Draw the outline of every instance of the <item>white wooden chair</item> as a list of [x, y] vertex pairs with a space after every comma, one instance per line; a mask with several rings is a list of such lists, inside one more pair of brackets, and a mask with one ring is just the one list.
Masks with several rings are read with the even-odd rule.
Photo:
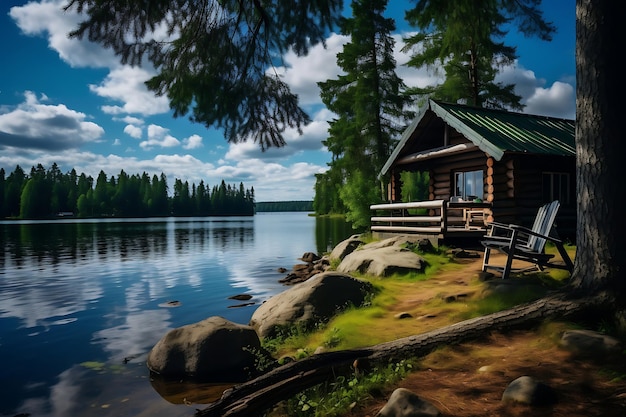
[[[519, 225], [507, 224], [492, 222], [487, 225], [488, 229], [487, 234], [481, 243], [485, 247], [482, 270], [486, 272], [490, 269], [502, 272], [502, 278], [506, 280], [511, 272], [519, 272], [537, 268], [541, 270], [547, 267], [566, 269], [571, 273], [573, 269], [573, 263], [567, 253], [561, 240], [551, 235], [554, 226], [554, 222], [560, 203], [556, 200], [539, 208], [533, 225], [530, 229]], [[490, 254], [494, 249], [508, 255], [504, 266], [489, 264]], [[545, 253], [544, 249], [547, 241], [554, 243], [564, 263], [556, 263], [551, 260], [555, 255]], [[532, 267], [512, 269], [512, 263], [514, 259], [521, 260], [533, 264]]]

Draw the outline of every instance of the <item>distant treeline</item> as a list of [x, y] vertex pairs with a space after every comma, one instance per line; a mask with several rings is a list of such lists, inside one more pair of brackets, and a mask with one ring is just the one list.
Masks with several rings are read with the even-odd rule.
[[74, 168], [65, 174], [60, 171], [56, 163], [46, 170], [41, 164], [31, 168], [29, 175], [18, 165], [7, 177], [4, 168], [0, 168], [0, 218], [42, 219], [67, 216], [84, 217], [133, 217], [254, 215], [254, 188], [245, 189], [243, 183], [237, 185], [228, 185], [222, 180], [221, 184], [210, 187], [202, 181], [197, 185], [175, 179], [173, 194], [170, 195], [166, 177], [163, 173], [150, 177], [147, 173], [130, 175], [122, 170], [117, 176], [109, 176], [101, 170], [96, 180], [82, 173], [78, 174]]
[[306, 211], [313, 211], [313, 201], [279, 201], [275, 202], [256, 202], [256, 212], [283, 212]]

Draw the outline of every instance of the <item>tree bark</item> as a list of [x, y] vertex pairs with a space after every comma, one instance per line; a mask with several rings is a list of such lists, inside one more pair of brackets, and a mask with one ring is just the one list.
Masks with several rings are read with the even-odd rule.
[[457, 344], [471, 340], [479, 340], [491, 332], [532, 327], [548, 318], [557, 319], [571, 319], [594, 316], [601, 313], [606, 306], [612, 305], [612, 300], [605, 295], [581, 298], [572, 298], [568, 293], [558, 293], [548, 297], [504, 311], [468, 320], [436, 330], [361, 349], [322, 353], [277, 368], [257, 378], [226, 391], [220, 400], [197, 412], [197, 416], [239, 417], [257, 415], [282, 400], [289, 398], [306, 389], [332, 379], [337, 375], [344, 375], [350, 372], [352, 363], [357, 359], [366, 359], [373, 363], [386, 363], [423, 356], [440, 346]]
[[625, 4], [612, 0], [576, 0], [576, 30], [577, 112], [576, 135], [577, 169], [577, 249], [572, 281], [574, 285], [587, 290], [607, 289], [614, 292], [616, 301], [624, 303], [626, 284], [623, 274], [626, 269], [626, 248], [624, 207], [620, 204], [624, 197], [623, 170], [622, 164], [626, 148], [623, 135], [623, 101], [626, 94], [623, 77], [623, 66], [618, 48], [624, 38], [622, 29]]

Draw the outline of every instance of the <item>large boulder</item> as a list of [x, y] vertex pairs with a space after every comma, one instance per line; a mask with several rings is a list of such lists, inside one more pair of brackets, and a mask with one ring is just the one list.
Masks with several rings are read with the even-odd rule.
[[623, 350], [623, 345], [619, 340], [613, 337], [594, 331], [581, 329], [575, 330], [567, 330], [562, 336], [560, 343], [562, 346], [578, 357], [594, 359], [599, 361], [606, 360], [612, 360], [620, 356]]
[[345, 273], [352, 273], [356, 272], [383, 277], [389, 276], [396, 273], [423, 272], [428, 263], [425, 260], [413, 251], [398, 245], [388, 245], [383, 242], [378, 242], [375, 244], [365, 245], [360, 249], [352, 252], [344, 258], [337, 268], [337, 271]]
[[252, 327], [234, 323], [220, 317], [214, 316], [193, 324], [188, 325], [169, 331], [153, 348], [150, 352], [147, 359], [147, 365], [150, 370], [166, 377], [181, 377], [185, 376], [222, 381], [237, 381], [250, 376], [255, 371], [254, 367], [255, 359], [258, 355], [263, 353], [258, 335]]
[[348, 275], [335, 272], [325, 272], [315, 275], [306, 281], [272, 297], [261, 305], [253, 314], [249, 323], [262, 338], [275, 336], [280, 329], [294, 325], [302, 326], [307, 329], [318, 323], [327, 321], [342, 309], [352, 305], [357, 306], [361, 305], [374, 287], [366, 281], [359, 280]]
[[365, 242], [361, 239], [361, 235], [352, 235], [352, 236], [337, 244], [332, 251], [329, 256], [330, 260], [337, 259], [342, 260], [346, 256], [355, 250], [361, 245]]

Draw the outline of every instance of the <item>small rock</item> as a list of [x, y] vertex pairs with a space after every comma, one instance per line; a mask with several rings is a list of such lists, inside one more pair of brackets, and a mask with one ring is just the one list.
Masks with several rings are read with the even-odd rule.
[[424, 400], [409, 390], [404, 388], [398, 388], [393, 392], [385, 406], [378, 412], [377, 417], [435, 417], [440, 416], [440, 411], [432, 404]]
[[552, 388], [544, 383], [529, 376], [522, 376], [511, 382], [502, 395], [502, 402], [514, 402], [538, 406], [544, 406], [553, 404], [557, 402], [556, 394]]
[[172, 308], [181, 306], [181, 302], [176, 300], [172, 300], [174, 301], [168, 301], [164, 303], [161, 303], [157, 306], [161, 307], [166, 308]]
[[402, 312], [395, 315], [394, 314], [394, 318], [399, 319], [405, 319], [414, 317], [409, 313], [407, 312]]
[[240, 308], [248, 306], [254, 305], [257, 303], [253, 302], [248, 302], [250, 303], [245, 303], [234, 305], [228, 306], [228, 308]]
[[237, 294], [239, 295], [235, 295], [228, 298], [231, 299], [243, 301], [245, 301], [250, 300], [252, 297], [252, 295], [246, 294]]
[[311, 252], [306, 252], [300, 259], [305, 262], [312, 263], [320, 259], [320, 256], [315, 253]]

